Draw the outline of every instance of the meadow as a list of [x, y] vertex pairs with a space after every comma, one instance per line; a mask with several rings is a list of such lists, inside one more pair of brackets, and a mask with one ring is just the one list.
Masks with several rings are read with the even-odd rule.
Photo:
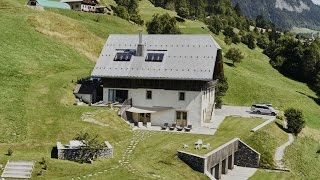
[[[114, 16], [48, 9], [42, 11], [26, 8], [24, 0], [1, 0], [0, 5], [0, 38], [2, 43], [0, 47], [0, 105], [0, 164], [5, 164], [8, 159], [33, 160], [40, 161], [43, 156], [48, 161], [48, 169], [40, 176], [35, 175], [40, 171], [40, 166], [37, 164], [33, 177], [41, 179], [69, 179], [73, 177], [94, 175], [96, 179], [145, 179], [161, 177], [168, 179], [186, 178], [199, 179], [206, 179], [205, 175], [193, 171], [175, 156], [176, 151], [181, 149], [183, 143], [191, 144], [199, 138], [211, 143], [212, 149], [236, 137], [240, 137], [261, 152], [266, 164], [272, 166], [275, 148], [287, 140], [286, 134], [273, 123], [256, 133], [249, 133], [250, 129], [261, 123], [260, 119], [229, 118], [223, 123], [214, 136], [153, 132], [147, 133], [151, 136], [146, 138], [138, 144], [130, 160], [131, 165], [137, 169], [136, 173], [129, 172], [128, 167], [119, 163], [135, 133], [142, 133], [132, 131], [116, 114], [114, 110], [91, 107], [76, 107], [72, 105], [75, 100], [72, 93], [76, 79], [89, 75], [108, 35], [112, 33], [131, 33], [146, 32], [145, 27], [138, 26]], [[288, 107], [298, 107], [303, 110], [307, 123], [307, 128], [291, 147], [286, 151], [286, 165], [292, 168], [292, 173], [273, 173], [269, 177], [269, 172], [260, 169], [252, 179], [256, 179], [272, 177], [286, 179], [312, 177], [317, 176], [317, 169], [320, 165], [315, 152], [318, 146], [320, 122], [320, 107], [311, 99], [316, 95], [305, 84], [294, 81], [283, 76], [271, 67], [266, 56], [262, 54], [260, 49], [251, 50], [241, 43], [235, 46], [244, 53], [245, 57], [242, 62], [235, 67], [228, 66], [229, 61], [225, 59], [225, 72], [228, 79], [229, 89], [224, 99], [224, 104], [235, 105], [249, 105], [254, 102], [265, 101], [272, 102], [278, 109], [283, 110]], [[115, 158], [106, 160], [99, 160], [90, 165], [58, 160], [50, 158], [51, 149], [57, 141], [66, 143], [80, 132], [87, 132], [100, 135], [101, 140], [108, 140], [115, 148]], [[190, 34], [195, 33], [199, 34], [210, 33], [206, 26], [201, 21], [188, 21], [178, 24], [182, 32]], [[150, 20], [155, 12], [175, 14], [174, 12], [153, 7], [149, 1], [141, 0], [139, 9], [145, 20]], [[82, 115], [88, 112], [95, 114], [95, 118], [108, 126], [101, 126], [81, 121]], [[211, 35], [221, 45], [223, 52], [236, 45], [228, 46], [223, 42], [223, 35]], [[13, 149], [13, 156], [5, 155], [9, 147]], [[195, 153], [206, 154], [207, 150], [201, 150]], [[190, 152], [196, 152], [190, 147]], [[300, 152], [305, 155], [299, 157]]]

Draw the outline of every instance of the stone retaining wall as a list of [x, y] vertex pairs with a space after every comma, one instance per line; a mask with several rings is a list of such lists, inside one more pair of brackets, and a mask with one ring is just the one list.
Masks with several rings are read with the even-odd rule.
[[[84, 150], [79, 147], [77, 148], [67, 148], [63, 146], [62, 147], [60, 142], [58, 142], [57, 145], [57, 155], [58, 159], [71, 160], [75, 160], [79, 159], [81, 154], [83, 154], [80, 152]], [[107, 140], [105, 143], [106, 146], [100, 150], [97, 154], [97, 158], [112, 158], [113, 156], [113, 148], [109, 142]]]
[[203, 173], [205, 172], [205, 158], [201, 156], [196, 155], [194, 154], [181, 151], [178, 151], [178, 154], [177, 154], [179, 158], [192, 168], [192, 169], [200, 172]]
[[235, 152], [235, 164], [242, 167], [250, 167], [255, 168], [259, 167], [260, 155], [260, 153], [259, 153], [243, 142], [239, 140], [238, 151]]

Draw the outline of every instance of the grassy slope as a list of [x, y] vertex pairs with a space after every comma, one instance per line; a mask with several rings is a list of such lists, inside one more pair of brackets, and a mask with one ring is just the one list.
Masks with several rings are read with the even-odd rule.
[[[243, 44], [228, 46], [223, 41], [224, 37], [220, 34], [219, 36], [212, 34], [217, 42], [220, 44], [224, 53], [231, 47], [239, 48], [245, 55], [245, 57], [241, 63], [235, 68], [229, 66], [225, 63], [225, 73], [228, 79], [229, 87], [227, 94], [224, 98], [224, 102], [227, 104], [236, 105], [249, 105], [254, 102], [267, 101], [271, 102], [278, 108], [282, 110], [288, 107], [297, 107], [303, 110], [306, 118], [309, 132], [312, 131], [313, 135], [307, 134], [307, 136], [314, 136], [319, 137], [320, 120], [320, 106], [315, 103], [311, 97], [316, 97], [315, 93], [308, 88], [306, 84], [294, 81], [281, 75], [281, 74], [271, 67], [268, 61], [268, 57], [261, 53], [262, 51], [258, 49], [254, 50], [250, 50]], [[287, 152], [286, 161], [287, 159], [287, 164], [308, 164], [304, 167], [295, 166], [293, 173], [298, 174], [302, 171], [308, 172], [309, 175], [317, 171], [313, 167], [311, 159], [314, 159], [314, 152], [309, 152], [304, 154], [309, 158], [290, 158], [293, 154], [297, 154], [302, 150], [309, 147], [302, 147], [302, 143], [296, 143], [292, 146], [292, 150]], [[275, 148], [286, 141], [285, 134], [274, 124], [272, 124], [263, 131], [273, 138], [269, 142], [266, 138], [265, 142], [273, 148], [268, 150], [266, 154], [274, 153]], [[187, 21], [188, 25], [179, 24], [183, 33], [193, 34], [206, 33], [210, 33], [203, 23], [197, 22]], [[145, 15], [151, 13], [146, 13], [154, 7], [146, 0], [142, 0], [143, 5], [141, 9]], [[275, 173], [271, 175], [280, 179], [289, 179], [295, 177], [291, 174], [285, 173]], [[253, 179], [260, 179], [260, 177], [271, 177], [266, 171], [259, 171], [258, 176]], [[311, 147], [317, 146], [316, 141], [309, 141]], [[162, 13], [168, 12], [165, 9]], [[229, 62], [226, 58], [224, 62]], [[252, 142], [253, 147], [256, 142]], [[277, 137], [281, 135], [281, 139]], [[311, 167], [307, 170], [305, 169]]]
[[[104, 128], [79, 121], [83, 112], [96, 110], [88, 107], [77, 108], [69, 105], [74, 100], [71, 93], [73, 86], [70, 81], [87, 74], [93, 66], [91, 61], [97, 55], [97, 50], [87, 50], [84, 35], [103, 43], [103, 39], [110, 33], [135, 33], [144, 29], [112, 16], [103, 16], [78, 12], [55, 10], [40, 12], [21, 7], [15, 1], [6, 0], [4, 4], [16, 5], [20, 7], [19, 13], [15, 13], [13, 9], [0, 10], [1, 17], [0, 22], [7, 25], [0, 27], [5, 46], [0, 46], [0, 72], [2, 77], [1, 90], [1, 113], [0, 119], [1, 127], [0, 142], [21, 142], [14, 144], [9, 143], [1, 144], [0, 151], [4, 153], [10, 145], [14, 150], [14, 159], [29, 159], [40, 160], [42, 156], [49, 158], [50, 151], [56, 140], [66, 141], [81, 130], [92, 130], [114, 143], [122, 139], [115, 147], [117, 149], [116, 156], [113, 160], [99, 161], [93, 165], [80, 165], [76, 163], [48, 159], [49, 171], [44, 174], [44, 178], [61, 177], [69, 178], [75, 175], [98, 172], [102, 168], [114, 166], [128, 143], [131, 134], [127, 129], [122, 134], [112, 127], [120, 126], [126, 129], [124, 125], [118, 119], [108, 112], [105, 121], [115, 124], [109, 127]], [[253, 100], [262, 101], [268, 100], [280, 107], [284, 107], [283, 104], [295, 99], [303, 100], [305, 106], [310, 106], [311, 116], [308, 117], [308, 122], [312, 125], [313, 120], [316, 128], [316, 111], [318, 107], [308, 98], [302, 95], [298, 96], [294, 90], [302, 89], [310, 96], [315, 95], [303, 84], [294, 82], [283, 77], [270, 67], [265, 56], [256, 51], [252, 51], [241, 45], [240, 48], [249, 55], [236, 69], [226, 67], [226, 73], [229, 79], [230, 90], [225, 99], [228, 104], [250, 104]], [[266, 93], [255, 94], [265, 87], [264, 81], [254, 81], [254, 85], [249, 86], [252, 71], [256, 77], [262, 79], [270, 73], [273, 77], [267, 77], [272, 81], [277, 81], [271, 86], [276, 86], [284, 84], [286, 88], [280, 92], [284, 94], [291, 92], [292, 98], [286, 95], [281, 103], [276, 104], [275, 99], [265, 99], [273, 94], [272, 89], [266, 89]], [[189, 170], [181, 161], [174, 161], [174, 165], [156, 165], [162, 171], [169, 172], [168, 177], [174, 178], [171, 172], [172, 167], [177, 168], [182, 177], [188, 175], [199, 178], [204, 178], [204, 176]], [[184, 33], [208, 33], [207, 28], [201, 28], [205, 25], [200, 22], [187, 21], [187, 23], [178, 23]], [[128, 178], [128, 174], [132, 178], [140, 178], [121, 168], [99, 177], [99, 179], [112, 178]], [[147, 0], [143, 0], [140, 10], [146, 13], [145, 18], [150, 19], [153, 12], [167, 12], [161, 9], [155, 10]], [[56, 21], [57, 19], [69, 24], [68, 28], [75, 27], [73, 31], [93, 32], [89, 33], [78, 32], [77, 37], [67, 31], [59, 31], [59, 27], [63, 25]], [[143, 172], [144, 170], [142, 156], [139, 156], [136, 164]], [[49, 22], [53, 23], [42, 25], [43, 17], [56, 17]], [[215, 37], [225, 51], [227, 48], [222, 41], [223, 37]], [[4, 163], [9, 157], [0, 154], [0, 163]], [[167, 154], [166, 159], [172, 159], [173, 154]], [[242, 74], [242, 79], [237, 79], [238, 74]], [[149, 140], [156, 143], [156, 137]], [[167, 136], [166, 140], [170, 140], [172, 136]], [[249, 91], [254, 86], [260, 87]], [[243, 92], [238, 94], [238, 87]], [[51, 34], [57, 31], [61, 34]], [[95, 43], [95, 48], [101, 44]], [[283, 95], [274, 93], [277, 97]], [[67, 42], [64, 37], [70, 38]], [[25, 1], [19, 0], [23, 5]], [[79, 43], [80, 47], [73, 44]], [[35, 18], [35, 22], [29, 21]], [[159, 142], [159, 146], [164, 145]]]
[[[91, 172], [96, 172], [103, 167], [109, 167], [116, 164], [117, 160], [121, 158], [122, 153], [127, 145], [132, 133], [128, 127], [111, 111], [105, 110], [105, 121], [114, 125], [104, 128], [80, 121], [82, 113], [96, 111], [96, 108], [82, 107], [75, 107], [71, 105], [74, 100], [72, 93], [74, 85], [71, 81], [84, 76], [88, 75], [88, 71], [95, 65], [86, 56], [80, 55], [78, 49], [73, 48], [62, 42], [54, 36], [49, 36], [39, 33], [30, 23], [30, 18], [42, 16], [46, 17], [50, 13], [31, 10], [14, 1], [0, 1], [0, 22], [3, 26], [0, 26], [0, 38], [2, 42], [0, 49], [1, 96], [0, 101], [1, 105], [0, 109], [0, 164], [4, 164], [8, 159], [23, 159], [40, 161], [43, 156], [47, 159], [49, 171], [44, 172], [43, 178], [47, 179], [61, 177], [65, 177], [69, 179], [73, 176]], [[65, 143], [77, 133], [81, 131], [86, 131], [99, 134], [103, 140], [108, 139], [114, 146], [117, 150], [115, 153], [115, 158], [111, 160], [99, 161], [92, 165], [83, 165], [71, 162], [50, 159], [50, 153], [52, 148], [57, 140], [61, 141]], [[123, 169], [119, 169], [118, 171], [108, 175], [122, 177], [130, 173]], [[10, 157], [4, 155], [9, 147], [13, 148], [14, 154]], [[72, 21], [65, 17], [60, 17], [66, 22], [72, 23]], [[35, 173], [40, 170], [37, 164]], [[126, 27], [132, 26], [127, 22]], [[57, 26], [50, 26], [56, 29]]]
[[[204, 179], [203, 175], [199, 173], [195, 173], [187, 166], [178, 159], [176, 155], [177, 150], [181, 150], [203, 155], [206, 154], [214, 149], [236, 137], [244, 139], [251, 135], [250, 130], [260, 124], [264, 120], [251, 118], [239, 118], [229, 117], [223, 122], [214, 136], [202, 135], [183, 134], [159, 132], [154, 132], [152, 138], [143, 141], [137, 148], [132, 158], [133, 166], [139, 168], [142, 172], [151, 174], [155, 173], [170, 179]], [[202, 139], [206, 143], [212, 144], [209, 150], [204, 149], [198, 150], [193, 149], [195, 143], [198, 139]], [[190, 148], [186, 149], [182, 148], [183, 144], [188, 144]], [[172, 168], [174, 168], [175, 173], [172, 173]], [[241, 126], [241, 130], [237, 129]]]

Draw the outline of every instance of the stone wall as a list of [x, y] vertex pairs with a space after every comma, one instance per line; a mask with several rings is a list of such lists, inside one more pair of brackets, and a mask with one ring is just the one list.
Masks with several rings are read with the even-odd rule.
[[259, 166], [260, 157], [260, 153], [259, 153], [243, 142], [239, 140], [238, 150], [239, 151], [235, 152], [235, 165], [237, 165], [243, 167], [247, 167], [258, 168]]
[[[58, 149], [58, 159], [70, 160], [74, 160], [79, 159], [81, 149], [68, 149], [64, 148], [66, 149]], [[113, 148], [108, 148], [106, 147], [99, 151], [97, 158], [112, 158], [113, 156]]]
[[178, 151], [178, 157], [194, 170], [197, 171], [204, 173], [205, 171], [205, 159], [204, 157], [189, 153], [181, 151]]
[[[79, 159], [82, 153], [83, 149], [81, 149], [81, 146], [77, 147], [71, 147], [67, 145], [65, 146], [60, 143], [62, 142], [57, 142], [57, 144], [56, 151], [52, 151], [58, 155], [53, 155], [59, 159], [70, 160], [75, 160]], [[105, 145], [97, 154], [97, 158], [112, 158], [113, 156], [113, 148], [111, 144], [107, 141], [104, 141]]]

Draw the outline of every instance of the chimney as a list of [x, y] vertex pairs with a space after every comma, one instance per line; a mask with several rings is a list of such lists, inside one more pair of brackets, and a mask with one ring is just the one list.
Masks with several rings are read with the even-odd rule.
[[143, 57], [144, 55], [144, 45], [142, 41], [142, 33], [139, 33], [139, 43], [137, 47], [136, 57], [137, 56]]

